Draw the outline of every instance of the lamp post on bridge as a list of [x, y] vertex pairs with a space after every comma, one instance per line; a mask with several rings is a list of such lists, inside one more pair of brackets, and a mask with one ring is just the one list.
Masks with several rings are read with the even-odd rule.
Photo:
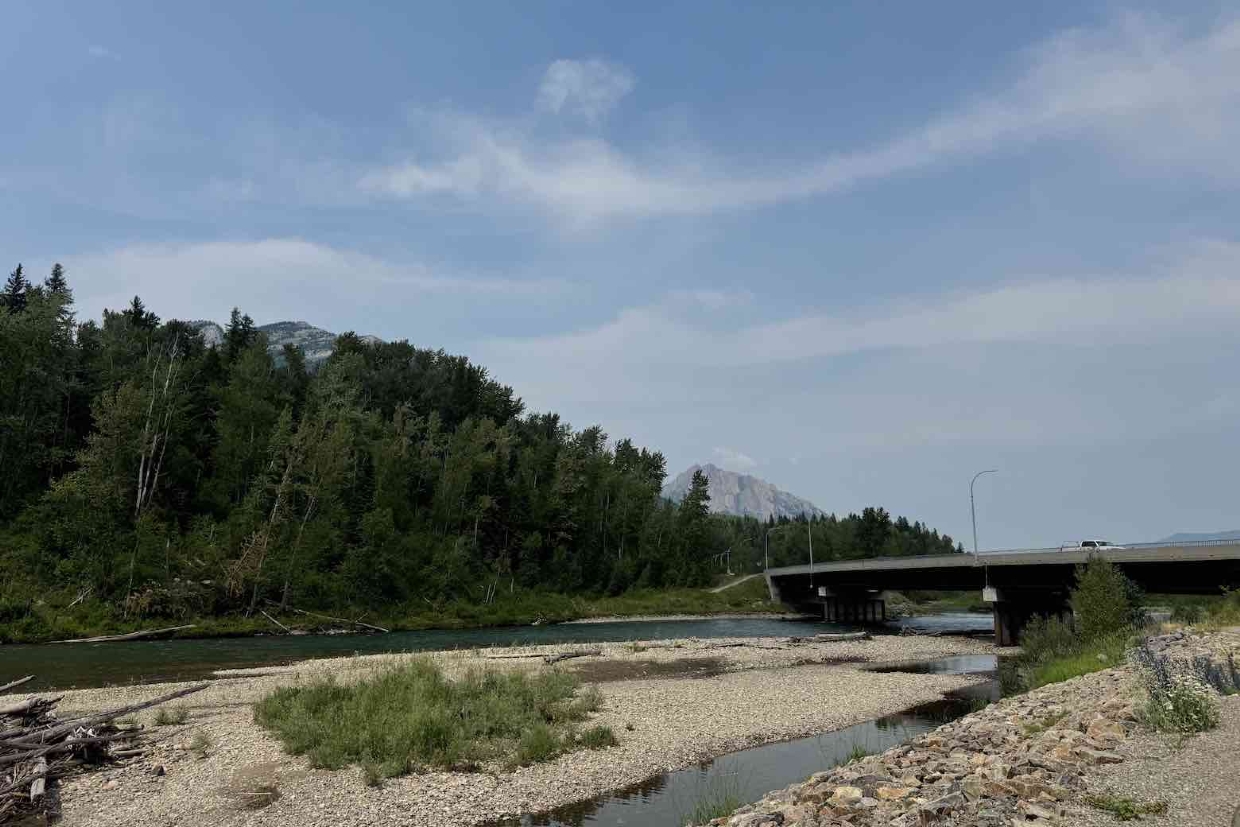
[[970, 483], [970, 500], [974, 548], [975, 565], [978, 561], [979, 557], [976, 522], [976, 517], [974, 495], [974, 484], [979, 477], [985, 474], [992, 473], [997, 473], [999, 469], [990, 469], [977, 472], [973, 477]]
[[[764, 570], [769, 569], [769, 536], [771, 532], [794, 526], [794, 523], [767, 527], [764, 534]], [[813, 559], [812, 536], [812, 520], [807, 517], [807, 532], [809, 544], [809, 562], [810, 570], [809, 574], [811, 589], [813, 585], [812, 581], [814, 564]]]

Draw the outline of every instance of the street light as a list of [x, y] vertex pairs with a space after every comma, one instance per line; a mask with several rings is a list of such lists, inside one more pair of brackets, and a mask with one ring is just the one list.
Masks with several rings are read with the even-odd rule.
[[[794, 523], [774, 526], [766, 528], [764, 536], [764, 568], [769, 570], [769, 536], [772, 531], [794, 526]], [[812, 521], [807, 519], [807, 532], [809, 540], [810, 573], [810, 584], [812, 588], [813, 569], [814, 565], [813, 560], [812, 537]]]
[[976, 523], [976, 516], [974, 498], [974, 484], [979, 477], [985, 474], [992, 473], [998, 473], [998, 468], [981, 471], [974, 475], [970, 483], [970, 500], [974, 546], [975, 565], [978, 560], [978, 545]]

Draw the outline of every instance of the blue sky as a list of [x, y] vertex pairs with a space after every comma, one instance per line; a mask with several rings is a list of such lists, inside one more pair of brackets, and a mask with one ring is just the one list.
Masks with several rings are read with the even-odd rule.
[[839, 513], [878, 503], [969, 539], [968, 480], [980, 468], [1001, 468], [977, 486], [982, 546], [1046, 545], [1098, 535], [1121, 542], [1240, 527], [1233, 474], [1240, 441], [1236, 371], [1240, 333], [1240, 15], [1226, 5], [1069, 3], [998, 9], [994, 4], [733, 3], [327, 4], [40, 3], [0, 4], [0, 83], [8, 124], [0, 133], [0, 251], [37, 272], [63, 260], [85, 317], [139, 294], [162, 317], [223, 319], [235, 304], [262, 322], [292, 318], [467, 353], [514, 387], [530, 404], [664, 450], [672, 473], [703, 460], [756, 474]]

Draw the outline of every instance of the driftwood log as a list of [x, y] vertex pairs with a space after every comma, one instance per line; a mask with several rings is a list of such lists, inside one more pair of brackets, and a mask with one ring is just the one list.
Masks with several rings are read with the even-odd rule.
[[22, 685], [34, 679], [35, 675], [29, 675], [10, 682], [1, 686], [0, 687], [0, 694]]
[[285, 632], [286, 634], [290, 634], [291, 630], [286, 626], [278, 621], [264, 610], [260, 610], [260, 612], [265, 618]]
[[195, 624], [184, 625], [157, 629], [144, 630], [123, 634], [54, 641], [51, 643], [89, 643], [112, 642], [138, 640], [162, 635], [193, 628]]
[[602, 654], [602, 649], [595, 649], [572, 652], [565, 652], [545, 655], [543, 659], [546, 664], [554, 664], [559, 662], [576, 658], [591, 656], [598, 656]]
[[[146, 701], [111, 710], [60, 721], [54, 712], [60, 697], [31, 697], [0, 708], [0, 825], [44, 814], [49, 806], [49, 792], [58, 779], [104, 765], [140, 756], [143, 752], [140, 726], [117, 726], [116, 719], [198, 692], [209, 685], [204, 683], [177, 690]], [[5, 685], [11, 687], [27, 682], [32, 676]]]
[[[286, 611], [291, 611], [303, 615], [356, 626], [383, 633], [389, 633], [391, 630], [378, 626], [365, 623], [359, 620], [354, 620], [321, 614], [291, 607], [287, 607]], [[272, 601], [267, 601], [272, 605], [277, 605]]]

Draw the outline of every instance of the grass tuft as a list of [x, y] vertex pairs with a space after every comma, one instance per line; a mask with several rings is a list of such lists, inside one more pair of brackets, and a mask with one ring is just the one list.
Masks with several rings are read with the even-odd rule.
[[1096, 809], [1112, 813], [1119, 821], [1128, 821], [1137, 819], [1144, 815], [1161, 815], [1167, 813], [1168, 805], [1165, 801], [1143, 802], [1138, 802], [1130, 798], [1107, 795], [1088, 795], [1085, 800], [1088, 804]]
[[360, 763], [368, 784], [428, 767], [447, 769], [474, 768], [491, 761], [511, 766], [550, 760], [574, 746], [573, 727], [601, 705], [601, 694], [592, 687], [579, 693], [577, 678], [559, 671], [531, 675], [484, 669], [471, 670], [458, 680], [449, 680], [436, 665], [423, 659], [344, 687], [329, 677], [308, 685], [279, 688], [255, 706], [255, 722], [275, 733], [290, 754], [306, 754], [313, 766], [332, 769]]
[[171, 707], [164, 707], [158, 708], [154, 721], [155, 726], [182, 725], [188, 720], [188, 709], [183, 706]]
[[698, 794], [691, 811], [686, 819], [681, 819], [681, 822], [696, 825], [706, 824], [714, 819], [729, 816], [737, 809], [746, 803], [742, 794], [740, 780], [735, 774], [715, 775]]
[[189, 749], [199, 758], [205, 758], [213, 744], [211, 738], [204, 732], [199, 730], [194, 736], [189, 745]]
[[850, 762], [859, 760], [873, 754], [873, 751], [863, 744], [857, 743], [851, 747], [846, 761]]
[[581, 745], [589, 749], [601, 749], [616, 746], [619, 742], [612, 730], [609, 726], [598, 725], [584, 730], [580, 735], [578, 740]]
[[1025, 724], [1022, 728], [1025, 735], [1030, 736], [1036, 735], [1046, 731], [1052, 728], [1066, 717], [1068, 713], [1065, 711], [1053, 714], [1033, 723]]

